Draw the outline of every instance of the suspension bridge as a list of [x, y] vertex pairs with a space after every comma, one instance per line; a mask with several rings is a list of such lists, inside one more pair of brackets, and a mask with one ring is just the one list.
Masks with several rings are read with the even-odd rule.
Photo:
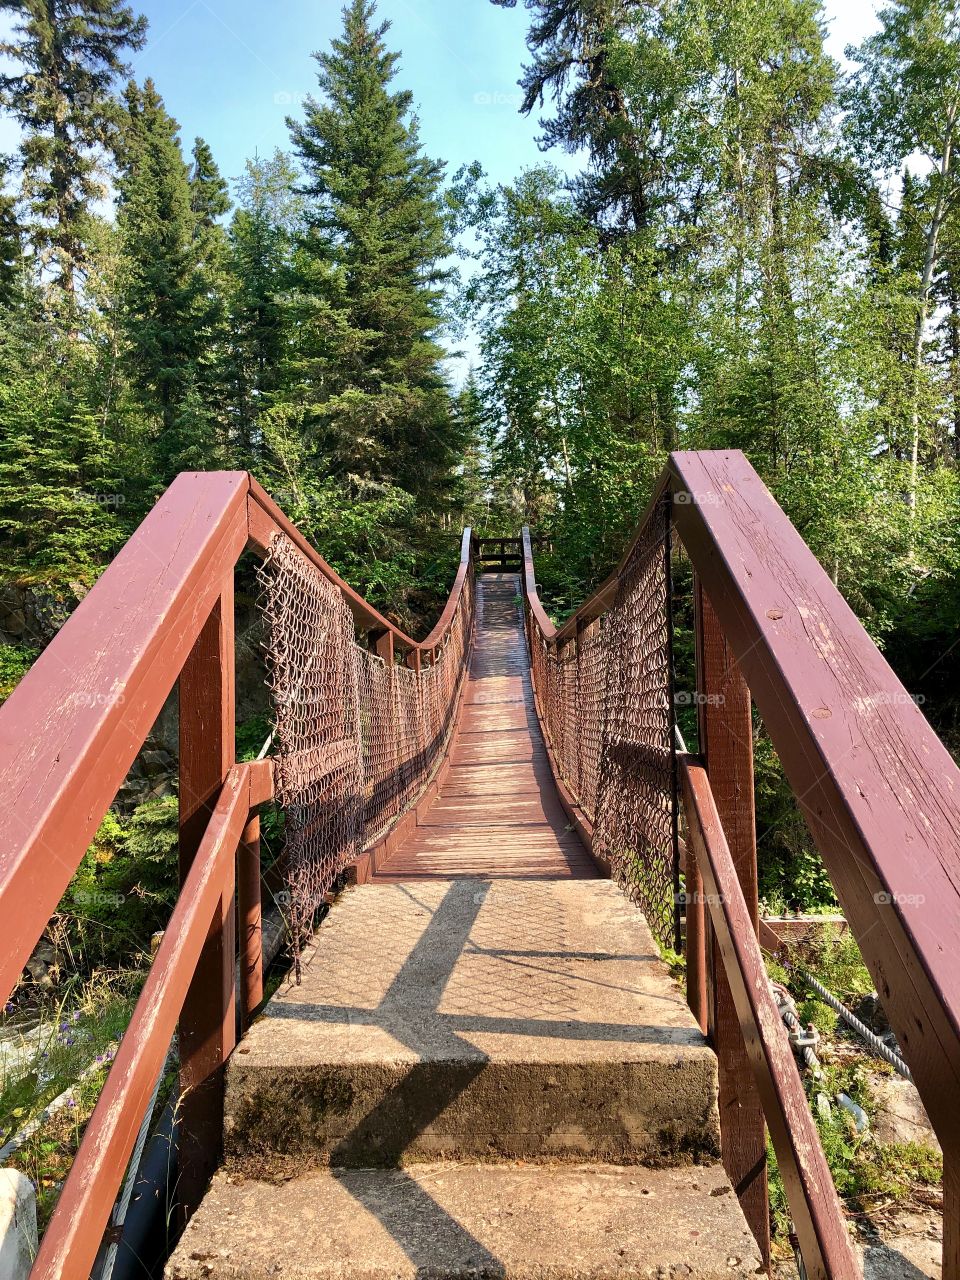
[[[960, 1280], [960, 965], [960, 771], [864, 630], [741, 453], [674, 453], [616, 571], [563, 626], [552, 624], [537, 595], [533, 539], [462, 540], [460, 563], [442, 618], [422, 642], [405, 634], [346, 585], [246, 472], [181, 475], [0, 710], [0, 920], [6, 1000], [169, 694], [179, 690], [180, 896], [33, 1266], [34, 1277], [89, 1277], [117, 1234], [111, 1217], [165, 1058], [176, 1037], [181, 1089], [175, 1211], [183, 1233], [166, 1269], [171, 1277], [731, 1277], [761, 1274], [770, 1264], [765, 1136], [773, 1142], [806, 1275], [847, 1278], [862, 1274], [765, 969], [759, 940], [752, 748], [755, 705], [780, 757], [945, 1153], [943, 1277]], [[268, 675], [277, 720], [272, 756], [244, 764], [235, 759], [234, 575], [247, 551], [259, 559]], [[680, 548], [693, 565], [699, 743], [690, 753], [675, 726], [673, 566]], [[265, 1002], [261, 904], [279, 878], [286, 889], [294, 970]], [[283, 807], [287, 838], [279, 867], [261, 867], [258, 813], [270, 801]], [[668, 976], [663, 949], [686, 954], [685, 991]]]

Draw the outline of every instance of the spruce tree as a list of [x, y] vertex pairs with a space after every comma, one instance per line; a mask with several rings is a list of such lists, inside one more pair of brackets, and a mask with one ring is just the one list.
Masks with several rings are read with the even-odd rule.
[[440, 192], [443, 167], [422, 154], [410, 92], [390, 90], [398, 57], [383, 43], [389, 23], [375, 24], [375, 6], [368, 0], [353, 0], [344, 11], [344, 31], [327, 52], [317, 54], [321, 100], [308, 98], [303, 122], [290, 121], [293, 140], [304, 167], [309, 228], [301, 247], [300, 289], [304, 302], [301, 376], [318, 447], [336, 471], [432, 497], [449, 482], [454, 455], [449, 393], [442, 370], [443, 351], [437, 340], [445, 275], [442, 263], [450, 248]]
[[209, 339], [210, 299], [203, 265], [204, 247], [193, 205], [194, 193], [179, 142], [179, 126], [169, 115], [151, 80], [140, 89], [132, 83], [125, 94], [129, 117], [122, 153], [122, 166], [119, 180], [118, 225], [122, 242], [121, 309], [131, 376], [139, 384], [144, 407], [156, 420], [155, 450], [158, 479], [166, 485], [180, 469], [215, 467], [218, 455], [216, 425], [204, 400], [202, 366]]
[[283, 387], [290, 312], [284, 298], [292, 283], [294, 243], [302, 222], [302, 198], [294, 190], [298, 176], [289, 157], [278, 149], [271, 158], [247, 160], [245, 175], [237, 182], [238, 206], [231, 223], [229, 235], [231, 262], [232, 401], [235, 427], [234, 456], [239, 466], [257, 469], [265, 456], [259, 418], [274, 394]]
[[485, 528], [489, 520], [491, 504], [490, 495], [490, 424], [475, 370], [471, 367], [463, 386], [455, 400], [455, 420], [458, 431], [458, 451], [461, 461], [458, 480], [458, 504], [460, 508], [460, 523], [478, 525]]
[[5, 315], [0, 331], [0, 542], [4, 546], [3, 570], [6, 575], [34, 580], [90, 579], [122, 539], [122, 522], [128, 497], [112, 472], [110, 443], [105, 439], [94, 398], [94, 377], [89, 353], [78, 343], [58, 335], [45, 320], [38, 298], [26, 295], [23, 306]]
[[222, 177], [209, 146], [203, 138], [196, 137], [192, 153], [192, 164], [190, 173], [191, 205], [201, 227], [210, 230], [217, 224], [217, 219], [229, 212], [231, 205], [227, 183]]
[[16, 298], [23, 267], [22, 250], [22, 230], [17, 215], [16, 198], [6, 190], [6, 181], [9, 171], [9, 161], [0, 156], [0, 307], [9, 307]]
[[204, 287], [200, 296], [198, 322], [206, 333], [206, 340], [198, 362], [196, 392], [197, 403], [222, 423], [228, 410], [230, 371], [230, 343], [228, 306], [230, 261], [228, 233], [221, 220], [229, 211], [232, 204], [227, 183], [222, 176], [208, 144], [199, 136], [194, 142], [189, 169], [192, 211], [195, 219], [194, 233], [198, 251], [198, 266], [204, 278]]
[[13, 37], [0, 44], [0, 52], [14, 62], [16, 68], [0, 77], [0, 103], [10, 111], [23, 131], [20, 149], [24, 196], [32, 218], [31, 233], [40, 264], [52, 270], [54, 287], [70, 302], [87, 261], [86, 232], [92, 203], [104, 194], [99, 174], [105, 149], [113, 149], [119, 117], [118, 105], [110, 92], [116, 79], [129, 71], [123, 60], [124, 51], [143, 47], [147, 22], [120, 0], [0, 0], [0, 12], [14, 16]]
[[[572, 181], [580, 206], [588, 217], [628, 231], [642, 230], [650, 223], [666, 171], [672, 167], [664, 151], [670, 149], [669, 133], [660, 128], [666, 107], [673, 105], [675, 86], [670, 80], [667, 52], [671, 34], [660, 28], [654, 37], [656, 91], [641, 95], [630, 94], [621, 44], [639, 7], [626, 0], [524, 0], [525, 7], [533, 12], [527, 43], [534, 60], [524, 69], [520, 84], [523, 91], [522, 112], [528, 114], [551, 98], [556, 112], [540, 119], [542, 148], [557, 146], [573, 154], [587, 150], [591, 167]], [[650, 5], [646, 20], [652, 28], [670, 26], [665, 6]], [[518, 0], [491, 0], [497, 7], [514, 8]]]

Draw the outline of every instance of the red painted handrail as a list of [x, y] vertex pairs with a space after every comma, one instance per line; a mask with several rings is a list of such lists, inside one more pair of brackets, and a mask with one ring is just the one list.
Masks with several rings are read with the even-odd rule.
[[181, 892], [153, 966], [44, 1240], [33, 1275], [84, 1278], [90, 1271], [161, 1062], [180, 1017], [181, 1081], [189, 1083], [182, 1122], [198, 1151], [179, 1187], [189, 1208], [217, 1154], [222, 1063], [232, 1048], [235, 980], [235, 856], [240, 855], [241, 987], [246, 1022], [262, 990], [257, 807], [273, 796], [272, 764], [233, 765], [233, 573], [246, 548], [264, 555], [274, 534], [283, 533], [340, 589], [360, 628], [385, 646], [429, 661], [445, 643], [471, 566], [472, 534], [464, 532], [457, 576], [439, 623], [422, 643], [411, 639], [342, 581], [256, 482], [245, 472], [185, 473], [176, 479], [0, 710], [0, 788], [7, 818], [0, 828], [0, 929], [4, 938], [0, 991], [5, 1002], [174, 685], [181, 685]]
[[704, 768], [686, 756], [681, 762], [685, 812], [688, 819], [689, 841], [697, 860], [712, 924], [731, 986], [746, 1049], [763, 1104], [809, 1280], [857, 1280], [862, 1274], [851, 1244], [841, 1208], [783, 1022], [770, 989], [761, 951]]
[[422, 643], [413, 640], [350, 589], [294, 527], [257, 482], [245, 472], [184, 473], [176, 479], [0, 709], [0, 794], [6, 798], [6, 819], [0, 826], [0, 921], [10, 922], [0, 966], [0, 1000], [5, 1002], [172, 689], [227, 576], [248, 546], [263, 554], [274, 531], [285, 532], [343, 593], [362, 627], [392, 634], [397, 648], [429, 653], [440, 643], [462, 590], [470, 538], [467, 530], [456, 580], [439, 624]]
[[119, 1182], [135, 1144], [141, 1121], [173, 1035], [186, 993], [221, 898], [232, 890], [234, 856], [251, 806], [250, 765], [237, 765], [230, 772], [193, 865], [176, 904], [132, 1018], [125, 1033], [39, 1251], [31, 1276], [49, 1278], [89, 1275], [107, 1225]]
[[685, 500], [673, 503], [675, 526], [742, 671], [814, 837], [943, 1147], [960, 1155], [960, 1116], [953, 1102], [960, 1091], [960, 969], [954, 948], [960, 935], [960, 769], [818, 562], [742, 453], [674, 453], [670, 466], [673, 490]]
[[[812, 1132], [792, 1087], [784, 1084], [777, 1054], [757, 1036], [763, 996], [747, 1009], [745, 983], [761, 978], [755, 962], [756, 873], [754, 840], [749, 696], [743, 706], [738, 684], [744, 676], [813, 835], [945, 1153], [944, 1277], [960, 1280], [960, 1116], [954, 1104], [960, 1090], [960, 967], [955, 956], [960, 929], [960, 770], [858, 620], [741, 452], [679, 452], [672, 455], [637, 535], [665, 490], [672, 495], [672, 522], [697, 575], [702, 607], [698, 609], [701, 697], [730, 704], [701, 711], [701, 733], [714, 739], [707, 754], [711, 794], [690, 786], [691, 764], [687, 765], [687, 811], [698, 856], [688, 863], [688, 892], [705, 877], [708, 893], [720, 874], [732, 894], [734, 883], [747, 912], [730, 909], [713, 919], [726, 974], [754, 1065], [765, 1054], [761, 1094], [771, 1127], [784, 1116]], [[612, 605], [625, 555], [617, 569], [561, 627], [553, 627], [538, 598], [529, 530], [524, 529], [523, 589], [530, 623], [550, 646], [560, 649]], [[687, 911], [691, 1003], [703, 1026], [708, 1022], [704, 980], [713, 963], [701, 926], [702, 904]], [[725, 1152], [762, 1151], [762, 1126], [746, 1137], [749, 1108], [745, 1103], [723, 1115]], [[730, 849], [713, 806], [714, 774], [725, 784], [724, 814], [739, 830], [733, 880], [729, 878]], [[805, 1229], [808, 1266], [820, 1274], [848, 1275], [846, 1261], [831, 1272], [816, 1262], [825, 1240]], [[799, 1222], [808, 1212], [801, 1179], [793, 1178], [791, 1206]], [[765, 1209], [744, 1207], [763, 1248]], [[717, 1050], [735, 1072], [742, 1043]], [[707, 822], [712, 849], [703, 849], [703, 823]], [[713, 1036], [730, 1035], [726, 1026], [713, 1022]], [[805, 1188], [814, 1195], [819, 1172]]]
[[173, 483], [0, 709], [0, 793], [4, 798], [5, 820], [0, 826], [0, 917], [6, 946], [0, 963], [0, 997], [5, 1002], [170, 693], [204, 623], [247, 542], [247, 473], [184, 474]]

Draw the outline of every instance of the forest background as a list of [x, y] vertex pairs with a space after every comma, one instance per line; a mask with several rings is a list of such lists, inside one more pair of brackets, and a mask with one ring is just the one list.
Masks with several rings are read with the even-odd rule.
[[[827, 53], [824, 8], [815, 0], [561, 0], [491, 1], [526, 21], [527, 53], [515, 107], [537, 125], [543, 157], [506, 181], [428, 154], [388, 25], [368, 0], [348, 4], [339, 36], [316, 55], [314, 93], [290, 102], [287, 148], [249, 158], [242, 175], [228, 183], [203, 138], [185, 142], [155, 83], [130, 76], [130, 64], [148, 38], [145, 20], [120, 0], [2, 0], [0, 104], [12, 142], [0, 202], [0, 532], [3, 609], [0, 680], [8, 693], [43, 643], [23, 603], [70, 608], [181, 469], [249, 468], [351, 584], [409, 630], [427, 628], [449, 586], [460, 526], [512, 535], [526, 522], [551, 541], [538, 566], [546, 602], [562, 616], [614, 565], [672, 448], [743, 448], [952, 750], [960, 748], [960, 159], [960, 26], [956, 6], [943, 0], [898, 0], [879, 9], [871, 33], [839, 63]], [[763, 890], [768, 902], [806, 908], [830, 903], [830, 889], [760, 724], [756, 725]], [[170, 797], [152, 797], [137, 821], [153, 834], [171, 815]]]

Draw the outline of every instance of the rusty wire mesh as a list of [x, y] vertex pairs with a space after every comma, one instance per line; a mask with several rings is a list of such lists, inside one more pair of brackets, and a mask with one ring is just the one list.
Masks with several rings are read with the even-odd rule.
[[456, 609], [440, 643], [419, 671], [396, 662], [391, 665], [358, 643], [354, 620], [340, 590], [282, 534], [274, 533], [259, 572], [266, 627], [266, 657], [275, 715], [275, 795], [285, 814], [284, 873], [290, 897], [291, 932], [296, 954], [308, 934], [315, 912], [336, 878], [370, 845], [379, 840], [420, 795], [443, 756], [467, 666], [474, 619], [475, 592], [473, 574], [468, 572]]
[[548, 643], [533, 622], [529, 622], [532, 677], [547, 736], [563, 781], [594, 824], [594, 850], [610, 861], [615, 879], [644, 912], [654, 933], [664, 946], [678, 946], [678, 908], [677, 797], [670, 625], [669, 502], [666, 496], [655, 507], [622, 569], [612, 607], [564, 644]]

